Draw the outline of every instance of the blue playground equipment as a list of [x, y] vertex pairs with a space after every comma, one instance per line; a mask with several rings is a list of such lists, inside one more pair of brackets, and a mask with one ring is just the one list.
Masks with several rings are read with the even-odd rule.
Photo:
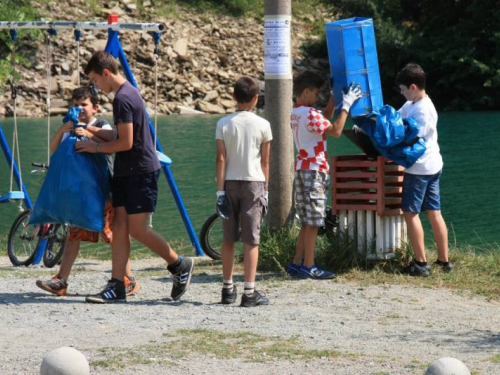
[[350, 113], [353, 118], [367, 115], [383, 106], [383, 99], [380, 78], [373, 20], [369, 18], [357, 17], [326, 23], [325, 27], [331, 74], [333, 82], [335, 102], [342, 103], [342, 90], [346, 90], [353, 81], [360, 84], [364, 95], [351, 107]]
[[[17, 34], [17, 29], [24, 28], [32, 28], [47, 29], [49, 43], [51, 38], [56, 34], [57, 28], [69, 28], [75, 30], [75, 38], [78, 49], [82, 29], [108, 29], [108, 40], [105, 50], [119, 60], [127, 79], [134, 87], [138, 87], [120, 42], [118, 32], [120, 30], [153, 31], [155, 61], [155, 72], [157, 76], [157, 61], [159, 57], [159, 47], [161, 32], [165, 30], [165, 25], [161, 24], [131, 23], [119, 23], [117, 15], [110, 14], [107, 22], [77, 22], [57, 21], [49, 22], [43, 21], [21, 22], [6, 22], [0, 21], [0, 29], [11, 29], [11, 35]], [[150, 130], [153, 137], [160, 163], [186, 229], [197, 256], [203, 256], [204, 254], [194, 229], [170, 168], [172, 161], [164, 153], [160, 143], [156, 136], [156, 110], [154, 124], [146, 110], [150, 126]], [[16, 200], [22, 200], [28, 210], [32, 208], [32, 202], [24, 184], [21, 175], [5, 137], [0, 123], [0, 143], [20, 191], [11, 191], [0, 197], [0, 203]], [[42, 243], [37, 248], [33, 264], [39, 263], [42, 258], [45, 247]], [[50, 116], [50, 100], [48, 97], [47, 102]], [[155, 91], [157, 94], [157, 80], [155, 80]], [[11, 37], [13, 41], [15, 45], [15, 37]]]

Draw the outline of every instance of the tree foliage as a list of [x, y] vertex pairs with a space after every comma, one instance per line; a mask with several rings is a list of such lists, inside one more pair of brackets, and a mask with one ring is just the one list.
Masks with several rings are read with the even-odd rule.
[[[351, 0], [341, 0], [334, 3], [334, 7], [345, 18], [356, 16], [370, 17], [374, 19], [380, 70], [385, 102], [393, 105], [400, 104], [402, 100], [394, 88], [394, 79], [398, 71], [408, 62], [417, 62], [424, 68], [428, 77], [427, 90], [439, 110], [469, 110], [500, 109], [500, 3], [496, 0]], [[326, 53], [326, 45], [322, 48]]]
[[[37, 11], [31, 6], [29, 1], [25, 0], [0, 0], [0, 17], [2, 21], [19, 21], [36, 20], [39, 16]], [[13, 44], [10, 34], [8, 30], [0, 30], [0, 90], [3, 90], [7, 81], [12, 78], [13, 72], [11, 62], [11, 56]], [[38, 36], [40, 31], [34, 30], [20, 30], [18, 34], [18, 41], [22, 38], [30, 38]], [[16, 54], [16, 64], [26, 64], [26, 60], [23, 55], [28, 51], [18, 50]]]

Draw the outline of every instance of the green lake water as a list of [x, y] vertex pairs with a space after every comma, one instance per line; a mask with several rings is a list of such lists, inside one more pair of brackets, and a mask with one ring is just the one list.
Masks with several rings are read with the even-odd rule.
[[[438, 122], [439, 142], [445, 164], [441, 183], [442, 211], [450, 230], [450, 242], [455, 242], [460, 246], [471, 245], [480, 250], [499, 249], [500, 239], [500, 112], [475, 112], [471, 113], [441, 113]], [[218, 116], [166, 116], [159, 118], [158, 135], [166, 154], [173, 160], [172, 171], [196, 231], [198, 233], [204, 221], [214, 210], [216, 185], [215, 180], [215, 128]], [[40, 186], [40, 174], [31, 174], [31, 161], [46, 162], [47, 154], [47, 128], [46, 119], [18, 119], [23, 177], [34, 202]], [[173, 243], [190, 243], [166, 181], [162, 175], [160, 182], [159, 203], [153, 221], [154, 228]], [[0, 238], [5, 238], [18, 210], [15, 203], [0, 205]], [[329, 138], [329, 155], [360, 153], [344, 136], [337, 140]], [[0, 160], [0, 194], [9, 190], [9, 169], [2, 154]], [[4, 119], [1, 123], [9, 143], [12, 136], [12, 119]], [[53, 118], [52, 123], [52, 134], [59, 125], [60, 118]], [[431, 231], [427, 231], [427, 242], [432, 243]], [[429, 229], [428, 223], [424, 220], [424, 225]], [[6, 249], [0, 249], [2, 254]]]

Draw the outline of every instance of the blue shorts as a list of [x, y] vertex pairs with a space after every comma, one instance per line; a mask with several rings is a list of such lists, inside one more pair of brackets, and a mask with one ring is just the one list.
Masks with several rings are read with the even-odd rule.
[[404, 175], [402, 195], [402, 210], [406, 212], [417, 213], [427, 210], [440, 210], [440, 193], [439, 182], [442, 171], [440, 171], [433, 175], [417, 175], [406, 173]]
[[157, 186], [160, 170], [142, 174], [126, 176], [113, 176], [111, 187], [112, 189], [112, 195], [113, 207], [125, 207], [127, 214], [149, 213], [154, 212], [157, 201], [158, 190], [158, 186]]

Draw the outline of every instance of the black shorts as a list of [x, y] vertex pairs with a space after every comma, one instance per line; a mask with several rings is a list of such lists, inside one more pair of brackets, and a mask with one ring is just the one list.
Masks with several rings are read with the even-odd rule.
[[114, 176], [111, 183], [112, 193], [113, 207], [125, 207], [127, 214], [133, 214], [154, 212], [156, 207], [158, 191], [158, 181], [160, 170], [142, 174], [126, 176]]

